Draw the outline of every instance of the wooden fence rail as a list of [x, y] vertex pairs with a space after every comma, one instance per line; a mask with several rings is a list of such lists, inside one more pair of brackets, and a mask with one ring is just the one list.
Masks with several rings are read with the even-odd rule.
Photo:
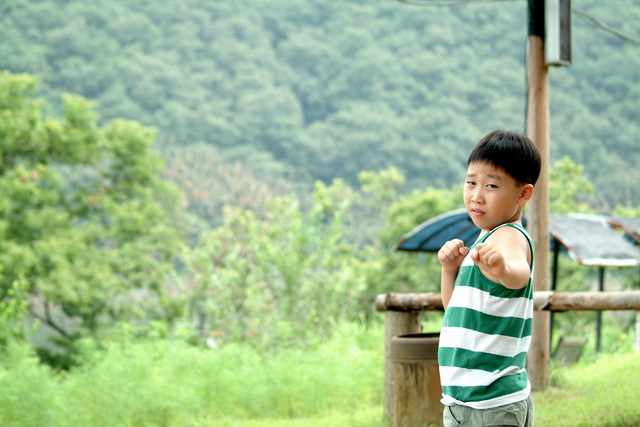
[[[563, 311], [573, 311], [577, 310], [590, 311], [621, 310], [640, 310], [640, 291], [594, 292], [564, 292], [542, 291], [534, 293], [534, 310]], [[440, 294], [436, 293], [388, 293], [376, 296], [375, 304], [378, 311], [395, 311], [410, 312], [434, 310], [443, 310]]]

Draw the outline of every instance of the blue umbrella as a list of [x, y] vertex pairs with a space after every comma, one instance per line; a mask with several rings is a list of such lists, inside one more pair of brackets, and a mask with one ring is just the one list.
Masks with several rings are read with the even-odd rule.
[[480, 233], [480, 229], [475, 226], [465, 209], [463, 208], [444, 213], [428, 220], [418, 226], [406, 235], [396, 246], [396, 250], [409, 251], [416, 251], [437, 252], [442, 246], [446, 242], [455, 238], [462, 240], [467, 247], [473, 244]]

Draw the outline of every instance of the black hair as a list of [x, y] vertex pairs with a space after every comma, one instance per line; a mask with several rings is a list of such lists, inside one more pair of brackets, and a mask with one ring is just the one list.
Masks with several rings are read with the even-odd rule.
[[497, 130], [488, 134], [480, 140], [472, 151], [468, 159], [468, 164], [479, 162], [480, 163], [487, 163], [497, 168], [503, 169], [519, 183], [535, 185], [539, 176], [541, 167], [541, 157], [538, 149], [534, 143], [526, 136], [516, 132]]

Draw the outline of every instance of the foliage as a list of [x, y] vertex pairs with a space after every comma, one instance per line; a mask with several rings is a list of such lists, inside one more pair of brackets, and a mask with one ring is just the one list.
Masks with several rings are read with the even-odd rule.
[[264, 219], [259, 220], [251, 210], [227, 207], [224, 211], [223, 224], [209, 233], [203, 234], [198, 245], [186, 255], [188, 278], [184, 288], [189, 290], [193, 315], [198, 318], [200, 329], [224, 335], [233, 340], [244, 339], [274, 346], [301, 344], [313, 337], [320, 339], [327, 334], [332, 322], [354, 316], [358, 311], [353, 305], [358, 299], [365, 284], [357, 275], [358, 263], [354, 247], [343, 240], [344, 214], [350, 203], [345, 184], [339, 181], [328, 187], [318, 182], [313, 196], [314, 202], [310, 212], [303, 212], [298, 201], [292, 196], [277, 197], [271, 200]]
[[[389, 211], [389, 218], [386, 226], [381, 232], [380, 238], [385, 245], [390, 245], [398, 242], [405, 234], [416, 226], [427, 220], [445, 212], [462, 207], [462, 186], [458, 185], [448, 190], [429, 187], [424, 190], [415, 190], [409, 194], [404, 194], [399, 197], [397, 202], [390, 206]], [[462, 177], [458, 180], [462, 183]]]
[[222, 225], [222, 212], [225, 205], [251, 210], [259, 217], [264, 217], [268, 200], [278, 195], [284, 195], [293, 192], [292, 183], [267, 171], [257, 169], [245, 161], [231, 161], [212, 145], [200, 143], [181, 148], [177, 147], [168, 148], [162, 152], [166, 165], [164, 176], [178, 185], [184, 192], [188, 211], [204, 223], [200, 228], [205, 230]]
[[634, 207], [630, 206], [617, 205], [613, 211], [612, 216], [617, 217], [640, 217], [640, 205]]
[[27, 352], [25, 346], [12, 347], [12, 351], [0, 366], [0, 384], [3, 390], [0, 400], [0, 424], [5, 425], [26, 424], [33, 426], [163, 425], [168, 426], [209, 425], [232, 421], [270, 418], [275, 419], [292, 419], [335, 412], [349, 412], [381, 404], [383, 375], [382, 328], [369, 329], [355, 324], [342, 324], [326, 341], [311, 349], [283, 349], [276, 354], [259, 352], [248, 346], [230, 344], [214, 350], [186, 345], [178, 339], [134, 339], [130, 326], [123, 325], [102, 345], [103, 349], [84, 341], [83, 364], [68, 373], [56, 375]]
[[0, 75], [0, 152], [3, 160], [0, 175], [0, 298], [16, 290], [13, 284], [26, 282], [30, 296], [30, 313], [68, 341], [115, 319], [176, 316], [160, 304], [164, 281], [181, 246], [181, 240], [176, 223], [179, 214], [175, 189], [159, 179], [162, 166], [158, 157], [149, 151], [154, 132], [135, 123], [118, 119], [101, 128], [97, 124], [97, 115], [91, 103], [79, 96], [65, 96], [61, 121], [41, 118], [40, 101], [32, 99], [36, 85], [36, 79], [25, 75], [13, 75], [5, 72]]
[[[379, 237], [383, 247], [389, 249], [382, 252], [370, 272], [371, 281], [377, 284], [376, 293], [397, 292], [439, 292], [439, 285], [440, 265], [435, 254], [421, 253], [408, 253], [392, 251], [407, 233], [423, 222], [440, 214], [459, 207], [462, 199], [461, 192], [461, 186], [450, 190], [427, 188], [423, 190], [415, 190], [408, 194], [399, 195], [396, 202], [389, 206], [385, 224], [380, 228]], [[378, 279], [384, 277], [384, 282]]]
[[23, 280], [15, 280], [7, 291], [4, 299], [0, 303], [0, 352], [2, 352], [10, 342], [25, 339], [28, 331], [27, 321], [27, 317], [29, 309], [28, 296], [28, 284]]
[[593, 196], [595, 192], [594, 185], [583, 175], [584, 167], [576, 164], [568, 157], [566, 156], [555, 162], [550, 173], [549, 185], [550, 199], [550, 212], [554, 214], [583, 213], [594, 213], [592, 207], [595, 203], [589, 203], [589, 197]]
[[38, 359], [33, 356], [31, 347], [23, 342], [9, 342], [6, 351], [1, 352], [0, 365], [0, 386], [3, 391], [0, 395], [0, 424], [5, 425], [15, 425], [46, 426], [48, 421], [59, 417], [59, 412], [63, 407], [64, 397], [59, 387], [59, 379], [49, 366], [40, 363]]
[[[525, 68], [527, 25], [526, 2], [489, 2], [448, 7], [417, 7], [392, 0], [255, 0], [249, 8], [238, 2], [215, 0], [187, 0], [176, 2], [145, 0], [134, 2], [98, 0], [93, 2], [44, 0], [36, 2], [9, 2], [0, 8], [0, 69], [37, 75], [49, 110], [56, 111], [60, 93], [75, 93], [96, 101], [104, 121], [124, 117], [158, 129], [158, 148], [168, 155], [193, 156], [188, 146], [201, 143], [215, 148], [233, 164], [238, 161], [302, 183], [306, 192], [318, 178], [327, 184], [338, 178], [355, 187], [361, 170], [376, 171], [394, 167], [408, 178], [408, 189], [448, 186], [461, 173], [467, 152], [481, 136], [496, 128], [524, 130], [526, 89]], [[640, 196], [636, 183], [639, 179], [637, 102], [639, 90], [637, 46], [623, 41], [576, 18], [572, 22], [573, 66], [550, 68], [551, 154], [553, 162], [567, 156], [584, 167], [584, 175], [596, 185], [597, 210], [608, 210], [617, 204], [637, 206]], [[632, 0], [619, 0], [616, 7], [596, 0], [582, 0], [575, 6], [616, 29], [635, 36], [640, 7]], [[625, 174], [603, 172], [625, 170]]]

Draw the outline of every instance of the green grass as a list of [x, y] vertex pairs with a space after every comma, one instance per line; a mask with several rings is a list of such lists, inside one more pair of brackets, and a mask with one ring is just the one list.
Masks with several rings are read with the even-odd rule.
[[267, 354], [247, 346], [229, 344], [217, 349], [194, 347], [178, 341], [156, 339], [137, 341], [122, 339], [107, 345], [107, 351], [89, 350], [81, 366], [65, 373], [55, 373], [31, 356], [25, 344], [10, 346], [0, 365], [0, 426], [20, 425], [53, 427], [80, 426], [159, 426], [256, 425], [270, 419], [281, 425], [286, 420], [322, 418], [334, 414], [351, 414], [381, 405], [383, 374], [382, 332], [379, 328], [371, 330], [354, 326], [339, 327], [334, 337], [310, 350], [287, 349]]
[[311, 417], [303, 417], [291, 419], [262, 419], [248, 420], [228, 419], [216, 420], [208, 419], [200, 420], [191, 426], [206, 427], [210, 426], [223, 427], [231, 427], [235, 426], [250, 427], [334, 427], [338, 426], [353, 427], [389, 427], [382, 423], [382, 406], [377, 406], [346, 412], [343, 411]]
[[[334, 337], [312, 349], [292, 349], [266, 354], [246, 346], [226, 345], [214, 350], [189, 346], [181, 341], [161, 340], [116, 340], [108, 344], [106, 351], [87, 349], [83, 364], [69, 372], [58, 373], [39, 363], [25, 345], [12, 345], [0, 356], [0, 426], [56, 427], [129, 426], [202, 427], [206, 426], [279, 427], [382, 427], [383, 351], [383, 334], [381, 328], [366, 329], [360, 326], [347, 325], [339, 327]], [[640, 423], [640, 353], [627, 352], [618, 355], [590, 356], [575, 367], [553, 369], [551, 385], [546, 391], [534, 393], [537, 426], [632, 426]]]
[[[635, 353], [620, 355], [611, 355], [601, 356], [596, 362], [592, 361], [572, 367], [554, 369], [552, 375], [552, 385], [546, 390], [534, 393], [536, 407], [535, 422], [536, 426], [553, 427], [623, 427], [640, 426], [640, 354]], [[243, 422], [239, 424], [230, 423], [223, 426], [241, 425], [247, 427], [330, 427], [338, 425], [356, 427], [382, 427], [382, 407], [379, 406], [346, 414], [332, 414], [321, 417], [290, 419], [267, 419]]]
[[640, 352], [621, 355], [604, 355], [594, 362], [583, 363], [573, 367], [554, 370], [552, 374], [551, 386], [543, 392], [535, 393], [534, 398], [536, 406], [536, 425], [547, 426], [604, 426], [640, 426]]

